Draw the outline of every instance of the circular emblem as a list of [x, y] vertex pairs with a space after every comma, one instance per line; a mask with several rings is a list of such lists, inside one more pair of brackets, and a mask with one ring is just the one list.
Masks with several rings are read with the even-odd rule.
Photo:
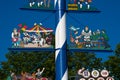
[[86, 71], [83, 71], [83, 77], [85, 78], [89, 78], [90, 76], [90, 72], [88, 70], [84, 70]]
[[91, 74], [92, 74], [92, 77], [97, 78], [99, 75], [99, 71], [95, 70], [93, 70]]
[[109, 71], [107, 70], [102, 70], [101, 72], [101, 76], [104, 77], [108, 77], [109, 75]]
[[99, 77], [97, 80], [105, 80], [103, 77]]
[[86, 80], [83, 78], [79, 79], [82, 80]]
[[87, 80], [96, 80], [94, 78], [90, 78]]
[[105, 80], [114, 80], [114, 78], [113, 77], [109, 77]]

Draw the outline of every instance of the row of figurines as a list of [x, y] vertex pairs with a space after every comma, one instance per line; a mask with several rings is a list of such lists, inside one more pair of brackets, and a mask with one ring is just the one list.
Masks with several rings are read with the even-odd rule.
[[90, 9], [90, 5], [92, 1], [93, 0], [70, 0], [69, 3], [72, 4], [79, 4], [80, 9], [84, 8], [83, 7], [83, 5], [87, 5], [87, 9]]
[[51, 0], [30, 0], [29, 5], [31, 7], [32, 7], [37, 3], [38, 8], [39, 7], [44, 5], [46, 7], [50, 7], [50, 4]]
[[[48, 80], [48, 78], [44, 77], [42, 77], [43, 71], [44, 73], [45, 68], [43, 67], [42, 71], [39, 67], [37, 70], [37, 72], [35, 71], [31, 73], [25, 72], [26, 71], [21, 71], [21, 74], [16, 74], [15, 72], [11, 71], [10, 70], [8, 77], [7, 75], [7, 80]], [[19, 76], [18, 77], [18, 75], [19, 75]]]
[[[45, 45], [45, 44], [50, 45], [51, 45], [53, 39], [52, 34], [53, 33], [41, 33], [43, 34], [39, 33], [33, 33], [35, 34], [31, 33], [31, 34], [25, 31], [26, 32], [23, 32], [22, 40], [21, 37], [20, 31], [19, 33], [15, 27], [11, 35], [12, 39], [12, 43], [13, 47], [18, 47], [22, 44], [23, 45], [28, 45], [29, 43], [33, 43], [31, 44], [33, 45], [37, 44], [37, 47], [41, 47]], [[22, 43], [21, 44], [21, 42], [22, 42]], [[30, 47], [31, 46], [29, 46], [29, 47]]]
[[[38, 8], [39, 7], [43, 5], [44, 5], [44, 6], [49, 8], [50, 6], [50, 4], [51, 0], [30, 0], [29, 5], [31, 7], [32, 7], [37, 3]], [[90, 9], [90, 2], [91, 4], [92, 0], [70, 0], [70, 3], [74, 3], [74, 4], [78, 3], [80, 6], [80, 8], [84, 8], [83, 7], [84, 2], [87, 6], [87, 9]]]
[[[83, 39], [82, 43], [83, 42], [86, 42], [85, 46], [87, 47], [91, 47], [91, 42], [95, 43], [99, 41], [97, 40], [101, 40], [102, 41], [105, 48], [109, 48], [110, 46], [108, 43], [109, 38], [105, 31], [103, 30], [100, 32], [98, 29], [97, 31], [92, 33], [91, 29], [90, 31], [87, 25], [85, 28], [85, 29], [82, 30], [81, 34], [78, 33], [79, 28], [76, 28], [72, 26], [71, 28], [70, 26], [70, 30], [74, 32], [74, 34], [72, 34], [70, 38], [72, 38], [70, 40], [72, 43], [79, 44], [79, 39], [81, 43], [81, 39]], [[48, 42], [46, 43], [51, 44], [52, 39], [52, 35], [50, 33], [46, 33], [46, 37], [45, 34], [43, 39], [43, 35], [40, 34], [42, 33], [36, 34], [32, 34], [34, 33], [29, 34], [28, 32], [23, 32], [23, 40], [24, 44], [28, 44], [29, 42], [36, 43], [40, 43], [38, 44], [42, 46], [44, 42], [45, 43]], [[21, 40], [19, 40], [20, 36], [20, 34], [17, 30], [16, 27], [13, 31], [11, 37], [12, 35], [12, 41], [13, 43], [17, 43]], [[95, 44], [94, 45], [95, 47]]]
[[110, 48], [110, 45], [108, 43], [109, 39], [108, 35], [107, 35], [105, 30], [101, 30], [101, 32], [98, 28], [97, 31], [92, 32], [87, 25], [83, 30], [81, 30], [83, 31], [79, 33], [79, 29], [81, 28], [76, 28], [73, 26], [71, 27], [70, 28], [71, 32], [74, 32], [70, 34], [70, 40], [71, 42], [76, 44], [79, 45], [81, 44], [83, 46], [84, 45], [86, 47], [92, 47], [90, 46], [98, 47], [96, 46], [100, 47], [98, 46], [102, 45], [106, 48]]

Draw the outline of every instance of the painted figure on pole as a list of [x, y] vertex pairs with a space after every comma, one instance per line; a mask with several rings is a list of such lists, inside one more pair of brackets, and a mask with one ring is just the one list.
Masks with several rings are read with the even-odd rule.
[[87, 6], [87, 9], [90, 9], [90, 2], [91, 4], [92, 0], [86, 0], [85, 2]]
[[44, 6], [49, 8], [50, 6], [50, 1], [52, 0], [44, 0]]
[[43, 5], [43, 0], [30, 0], [29, 6], [32, 7], [33, 7], [36, 3], [38, 7], [39, 7]]
[[110, 47], [110, 45], [108, 43], [109, 40], [108, 35], [107, 35], [105, 30], [102, 30], [101, 33], [101, 39], [103, 43], [105, 49]]
[[12, 80], [17, 80], [17, 76], [16, 75], [13, 71], [11, 74], [11, 76]]
[[79, 0], [78, 3], [81, 10], [83, 7], [84, 0]]
[[[49, 28], [44, 28], [40, 22], [40, 24], [34, 23], [34, 26], [31, 28], [28, 29], [24, 27], [17, 28], [19, 29], [18, 31], [15, 27], [11, 35], [12, 39], [12, 47], [16, 48], [20, 47], [21, 48], [53, 48], [54, 45], [53, 40], [54, 42], [53, 38], [54, 40], [53, 35], [53, 30]], [[20, 24], [19, 26], [21, 26]]]
[[91, 39], [90, 38], [92, 34], [91, 29], [90, 31], [87, 25], [85, 28], [85, 29], [82, 30], [82, 35], [84, 39], [85, 44], [83, 45], [87, 48], [90, 48], [91, 46], [90, 41], [91, 43]]
[[17, 32], [19, 31], [15, 28], [14, 27], [12, 34], [11, 33], [12, 41], [12, 47], [19, 47], [20, 43], [20, 39], [21, 41], [20, 36], [20, 32]]
[[92, 3], [92, 0], [69, 0], [68, 3], [67, 8], [68, 6], [68, 10], [72, 10], [83, 11], [98, 11], [97, 7], [96, 9], [95, 7]]
[[46, 8], [50, 8], [52, 6], [51, 2], [52, 4], [51, 0], [29, 0], [29, 7], [32, 8], [41, 8], [45, 9]]
[[110, 50], [110, 46], [108, 42], [109, 40], [109, 39], [108, 35], [107, 35], [105, 30], [100, 30], [98, 29], [95, 31], [90, 30], [88, 26], [84, 26], [86, 27], [80, 32], [80, 28], [76, 28], [72, 26], [71, 28], [70, 26], [70, 43], [71, 43], [69, 47], [69, 48], [73, 48], [88, 49], [95, 49], [106, 50]]
[[35, 75], [37, 76], [38, 80], [40, 80], [42, 77], [42, 73], [44, 72], [45, 68], [42, 69], [42, 71], [40, 71], [40, 68], [38, 68], [36, 74]]

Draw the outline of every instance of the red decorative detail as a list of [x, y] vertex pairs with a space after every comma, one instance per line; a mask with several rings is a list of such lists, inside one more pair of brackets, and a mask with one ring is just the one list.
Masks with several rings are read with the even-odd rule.
[[19, 27], [22, 27], [22, 24], [18, 24]]
[[25, 30], [27, 27], [25, 24], [24, 26]]
[[18, 40], [18, 38], [12, 38], [12, 42], [17, 42]]
[[48, 80], [48, 79], [44, 77], [42, 78], [40, 79], [42, 80]]

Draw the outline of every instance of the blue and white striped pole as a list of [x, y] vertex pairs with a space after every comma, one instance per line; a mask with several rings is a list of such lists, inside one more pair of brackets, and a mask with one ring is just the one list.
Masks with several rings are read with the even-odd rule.
[[66, 5], [66, 0], [55, 0], [55, 3], [54, 3], [56, 10], [56, 24], [57, 28], [56, 26], [55, 41], [55, 46], [56, 50], [55, 55], [55, 60], [56, 74], [56, 80], [68, 80], [68, 72], [67, 61], [66, 46], [66, 42], [67, 44], [66, 39], [66, 11], [65, 13]]

